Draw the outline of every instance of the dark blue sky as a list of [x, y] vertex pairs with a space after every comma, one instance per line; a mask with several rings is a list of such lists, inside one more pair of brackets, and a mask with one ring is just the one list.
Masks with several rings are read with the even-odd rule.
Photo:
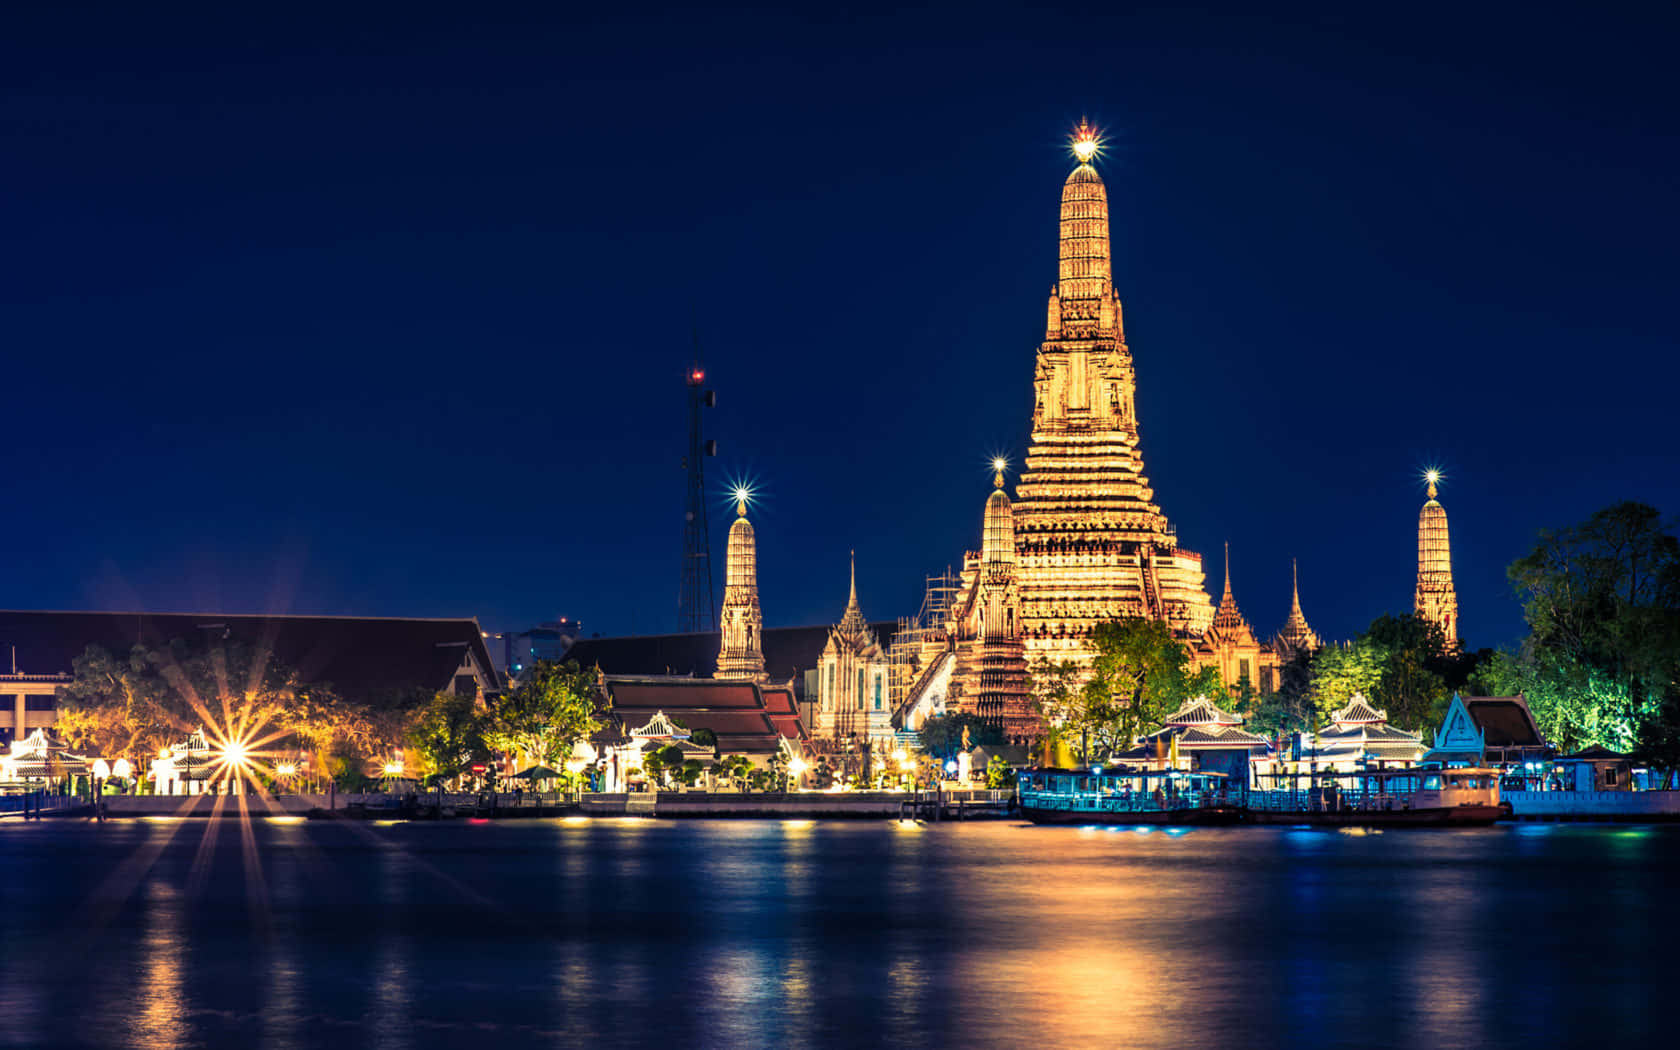
[[1564, 525], [1624, 497], [1680, 511], [1673, 422], [1680, 217], [1672, 7], [1338, 5], [1287, 16], [1136, 7], [1098, 18], [978, 8], [816, 16], [598, 4], [637, 23], [464, 7], [89, 9], [0, 14], [0, 168], [6, 216], [0, 279], [0, 403], [6, 407], [0, 606], [478, 616], [493, 629], [569, 614], [605, 634], [675, 627], [686, 427], [682, 378], [696, 325], [715, 387], [714, 548], [723, 549], [727, 474], [758, 481], [762, 603], [771, 625], [834, 621], [845, 603], [847, 549], [857, 548], [860, 598], [872, 619], [915, 611], [923, 578], [977, 543], [990, 452], [1023, 453], [1070, 126], [1083, 114], [1106, 129], [1115, 270], [1138, 374], [1143, 455], [1160, 503], [1213, 570], [1228, 538], [1241, 607], [1269, 635], [1287, 612], [1290, 556], [1300, 556], [1305, 612], [1320, 632], [1346, 638], [1382, 612], [1410, 609], [1421, 468], [1441, 464], [1467, 643], [1513, 642], [1523, 627], [1503, 571], [1542, 527]]

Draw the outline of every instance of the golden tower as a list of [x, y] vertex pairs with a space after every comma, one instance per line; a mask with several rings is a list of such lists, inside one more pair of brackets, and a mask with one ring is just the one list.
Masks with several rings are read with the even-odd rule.
[[1431, 469], [1425, 476], [1428, 485], [1427, 500], [1420, 510], [1418, 525], [1418, 565], [1414, 607], [1417, 615], [1436, 624], [1441, 628], [1448, 650], [1458, 649], [1457, 625], [1459, 612], [1452, 574], [1448, 521], [1444, 509], [1437, 500], [1439, 473]]
[[1010, 742], [1026, 744], [1039, 735], [1042, 728], [1028, 686], [1020, 610], [1017, 535], [1011, 501], [1004, 490], [1003, 461], [995, 462], [994, 490], [984, 505], [981, 551], [965, 558], [963, 585], [953, 606], [953, 636], [956, 640], [957, 657], [947, 703], [955, 710], [975, 714], [1002, 728]]
[[737, 518], [730, 528], [727, 547], [725, 596], [723, 600], [721, 642], [715, 677], [729, 679], [748, 679], [761, 682], [766, 680], [765, 667], [761, 649], [763, 622], [756, 581], [756, 541], [753, 527], [746, 517], [748, 494], [744, 489], [737, 489]]
[[1088, 665], [1092, 658], [1083, 641], [1096, 624], [1126, 616], [1163, 620], [1178, 632], [1200, 635], [1213, 623], [1213, 607], [1205, 591], [1201, 556], [1178, 547], [1175, 531], [1153, 499], [1139, 451], [1133, 360], [1124, 336], [1121, 304], [1113, 285], [1105, 184], [1090, 162], [1099, 147], [1095, 131], [1083, 123], [1074, 136], [1074, 153], [1079, 162], [1065, 181], [1061, 197], [1058, 283], [1050, 290], [1045, 338], [1037, 353], [1031, 446], [1017, 490], [1015, 514], [1022, 626], [1027, 655]]

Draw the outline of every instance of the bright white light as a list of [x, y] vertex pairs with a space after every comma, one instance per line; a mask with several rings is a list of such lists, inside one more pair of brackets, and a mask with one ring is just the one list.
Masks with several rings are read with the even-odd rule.
[[403, 773], [404, 767], [402, 761], [387, 762], [384, 766], [384, 771], [387, 776], [399, 776]]
[[1082, 138], [1074, 141], [1073, 148], [1075, 155], [1082, 163], [1090, 161], [1097, 151], [1097, 142], [1093, 139]]
[[276, 767], [276, 774], [282, 777], [290, 777], [296, 775], [296, 766], [292, 763], [279, 763]]
[[105, 779], [109, 778], [111, 774], [110, 768], [105, 759], [101, 758], [95, 760], [91, 768], [92, 776], [98, 779]]

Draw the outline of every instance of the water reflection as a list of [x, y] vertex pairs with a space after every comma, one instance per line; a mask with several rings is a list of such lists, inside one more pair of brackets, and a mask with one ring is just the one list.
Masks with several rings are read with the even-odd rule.
[[186, 1030], [183, 1023], [182, 972], [189, 960], [190, 947], [183, 935], [182, 895], [172, 884], [156, 878], [145, 886], [145, 928], [140, 947], [140, 980], [135, 990], [137, 1009], [130, 1022], [130, 1043], [137, 1046], [175, 1046], [185, 1042]]
[[[0, 829], [0, 883], [32, 904], [0, 910], [0, 1042], [52, 1046], [57, 1032], [97, 1047], [270, 1046], [650, 1045], [1061, 1046], [1107, 1041], [1142, 1047], [1257, 1046], [1578, 1045], [1612, 1030], [1627, 1043], [1650, 1043], [1660, 1034], [1671, 934], [1679, 925], [1680, 831], [1583, 828], [1362, 836], [1284, 829], [1200, 829], [1189, 835], [970, 824], [587, 821], [369, 827], [256, 821], [212, 835], [204, 823]], [[97, 944], [98, 965], [38, 966], [32, 944]]]

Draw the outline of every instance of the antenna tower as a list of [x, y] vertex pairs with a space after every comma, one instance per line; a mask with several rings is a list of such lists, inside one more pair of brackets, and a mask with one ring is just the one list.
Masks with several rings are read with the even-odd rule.
[[684, 632], [709, 632], [717, 629], [706, 507], [703, 463], [705, 458], [717, 455], [716, 440], [702, 440], [701, 409], [715, 407], [715, 391], [703, 388], [705, 374], [698, 360], [698, 338], [696, 333], [696, 356], [685, 377], [688, 394], [689, 418], [688, 452], [683, 461], [687, 477], [686, 503], [678, 616], [678, 630]]

